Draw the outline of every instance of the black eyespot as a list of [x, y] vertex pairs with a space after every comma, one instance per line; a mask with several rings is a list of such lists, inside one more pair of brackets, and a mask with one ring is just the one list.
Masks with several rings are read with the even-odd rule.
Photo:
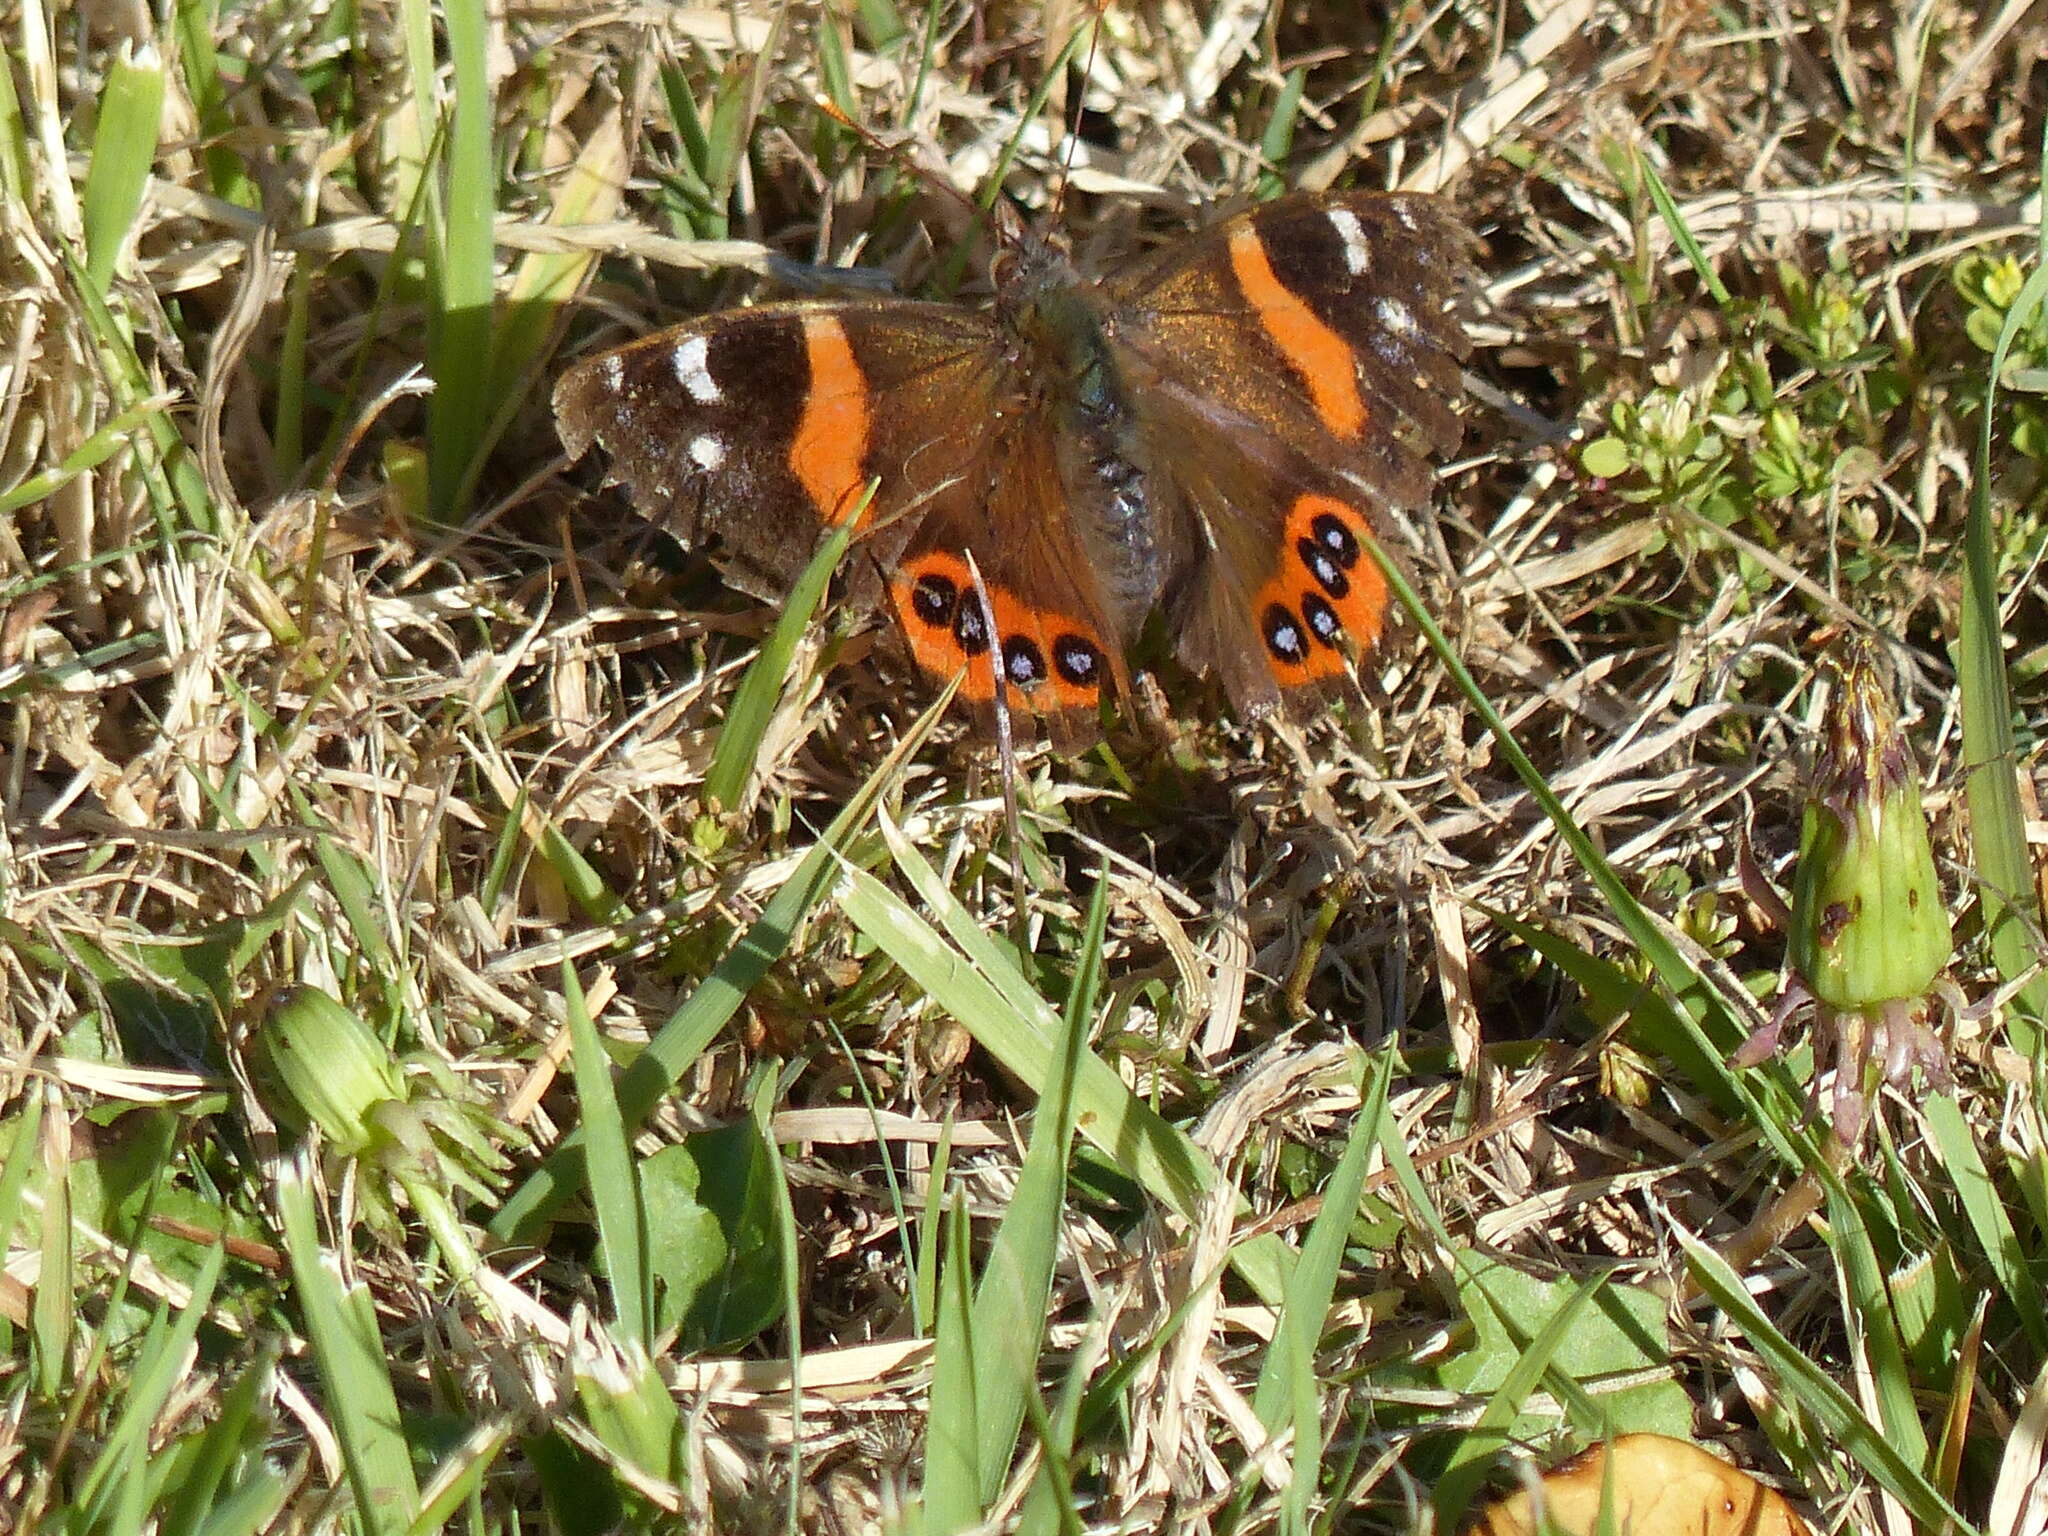
[[1300, 665], [1307, 659], [1307, 644], [1300, 619], [1285, 605], [1276, 602], [1268, 605], [1261, 617], [1261, 628], [1268, 648], [1275, 658], [1287, 664]]
[[1077, 634], [1062, 634], [1053, 640], [1053, 664], [1060, 677], [1073, 687], [1097, 688], [1104, 658], [1102, 652], [1089, 640]]
[[952, 622], [959, 593], [958, 585], [941, 574], [927, 572], [916, 579], [910, 594], [910, 606], [916, 617], [933, 628], [947, 628]]
[[1318, 583], [1331, 598], [1341, 601], [1350, 593], [1350, 583], [1338, 558], [1322, 541], [1305, 536], [1296, 541], [1296, 549], [1302, 560]]
[[1343, 632], [1343, 625], [1334, 608], [1317, 593], [1309, 592], [1302, 597], [1302, 613], [1309, 630], [1320, 643], [1332, 648], [1336, 647], [1336, 636]]
[[1045, 658], [1037, 645], [1023, 635], [1012, 635], [1005, 639], [1002, 646], [1005, 674], [1010, 683], [1022, 690], [1029, 691], [1044, 681], [1046, 674]]
[[1313, 538], [1344, 570], [1354, 567], [1361, 553], [1357, 539], [1345, 522], [1333, 513], [1324, 512], [1315, 517], [1310, 525]]
[[982, 606], [977, 597], [969, 593], [967, 600], [960, 602], [953, 620], [953, 633], [962, 650], [969, 656], [977, 656], [987, 652], [991, 645]]

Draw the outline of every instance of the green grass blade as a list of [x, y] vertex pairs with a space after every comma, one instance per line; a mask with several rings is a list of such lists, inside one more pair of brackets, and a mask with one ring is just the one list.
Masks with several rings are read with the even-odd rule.
[[114, 1527], [139, 1529], [152, 1501], [152, 1463], [159, 1472], [162, 1466], [150, 1455], [150, 1441], [157, 1417], [187, 1368], [187, 1359], [225, 1267], [226, 1247], [218, 1242], [205, 1250], [188, 1299], [167, 1327], [163, 1325], [169, 1304], [164, 1302], [146, 1340], [129, 1367], [119, 1415], [101, 1447], [92, 1470], [81, 1484], [79, 1502], [88, 1506], [96, 1502], [95, 1489], [103, 1475], [116, 1512]]
[[709, 238], [725, 238], [730, 232], [729, 207], [755, 119], [760, 71], [766, 61], [758, 58], [750, 65], [736, 59], [728, 66], [715, 87], [712, 110], [705, 134], [705, 154], [702, 173], [708, 196], [702, 234]]
[[212, 194], [237, 205], [253, 209], [260, 207], [260, 193], [244, 168], [240, 155], [221, 140], [235, 128], [221, 76], [215, 38], [218, 9], [217, 0], [177, 0], [173, 20], [186, 90], [198, 114], [200, 133], [209, 141], [201, 152]]
[[451, 67], [452, 101], [446, 148], [445, 219], [435, 251], [435, 295], [428, 340], [428, 367], [436, 385], [428, 407], [434, 518], [444, 526], [459, 522], [468, 510], [461, 499], [489, 445], [486, 429], [494, 414], [493, 400], [502, 383], [495, 355], [494, 223], [496, 178], [491, 145], [492, 96], [487, 61], [489, 18], [483, 0], [448, 0], [441, 7]]
[[283, 1481], [258, 1464], [248, 1469], [254, 1474], [236, 1485], [229, 1480], [238, 1465], [248, 1465], [266, 1423], [259, 1411], [274, 1389], [275, 1355], [266, 1347], [264, 1354], [241, 1372], [218, 1400], [218, 1415], [191, 1447], [162, 1518], [158, 1536], [212, 1536], [223, 1529], [222, 1510], [229, 1502], [246, 1503], [252, 1484], [281, 1501]]
[[[825, 541], [792, 588], [776, 622], [736, 692], [704, 781], [704, 797], [709, 810], [738, 809], [799, 645], [829, 587], [832, 576], [851, 541], [859, 518], [850, 517]], [[873, 497], [875, 487], [871, 484], [861, 506]]]
[[[1049, 62], [1017, 118], [1015, 128], [1004, 143], [975, 200], [984, 212], [993, 208], [1028, 137], [1032, 124], [1042, 115], [1054, 89], [1064, 77], [1081, 45], [1092, 35], [1092, 27], [1084, 24], [1071, 31], [1057, 56]], [[934, 282], [934, 290], [943, 296], [955, 293], [964, 277], [970, 248], [964, 243], [955, 247]]]
[[981, 1433], [977, 1415], [984, 1397], [975, 1376], [977, 1361], [968, 1216], [964, 1198], [956, 1194], [949, 1204], [945, 1226], [946, 1257], [941, 1267], [921, 1504], [925, 1536], [942, 1536], [971, 1530], [981, 1523], [983, 1509], [979, 1479]]
[[[1260, 139], [1260, 156], [1265, 165], [1277, 167], [1285, 163], [1290, 153], [1306, 87], [1306, 70], [1298, 68], [1288, 72], [1274, 101]], [[1276, 170], [1261, 172], [1257, 195], [1263, 200], [1279, 196], [1286, 188], [1286, 181]]]
[[627, 1129], [614, 1091], [612, 1062], [599, 1039], [574, 970], [565, 961], [562, 974], [563, 993], [573, 1042], [573, 1067], [582, 1119], [584, 1159], [588, 1175], [588, 1194], [596, 1214], [600, 1252], [614, 1298], [613, 1325], [622, 1341], [646, 1348], [654, 1337], [655, 1303], [646, 1234], [646, 1219]]
[[[1018, 968], [1009, 951], [956, 900], [922, 856], [886, 818], [880, 823], [894, 862], [943, 924], [943, 937], [881, 882], [859, 870], [848, 870], [838, 899], [847, 916], [1008, 1070], [1042, 1095], [1060, 1038], [1058, 1017]], [[1176, 1214], [1191, 1220], [1218, 1174], [1206, 1154], [1141, 1101], [1106, 1063], [1091, 1052], [1083, 1061], [1076, 1087], [1079, 1121], [1090, 1141]], [[1232, 1257], [1241, 1274], [1266, 1298], [1278, 1302], [1291, 1257], [1276, 1237], [1241, 1244]]]
[[156, 154], [165, 90], [164, 70], [155, 48], [147, 43], [135, 50], [124, 40], [109, 71], [99, 105], [99, 118], [82, 200], [86, 273], [94, 293], [105, 296], [141, 209], [142, 197]]
[[891, 51], [909, 32], [891, 0], [856, 0], [854, 11], [860, 35], [871, 52], [884, 53]]
[[1331, 1305], [1346, 1246], [1360, 1207], [1373, 1152], [1384, 1134], [1388, 1087], [1394, 1071], [1391, 1046], [1373, 1065], [1342, 1154], [1325, 1185], [1323, 1207], [1313, 1223], [1286, 1286], [1286, 1293], [1253, 1397], [1253, 1411], [1269, 1432], [1277, 1434], [1291, 1422], [1294, 1435], [1293, 1476], [1284, 1499], [1288, 1522], [1298, 1528], [1305, 1523], [1321, 1460], [1320, 1390], [1315, 1363], [1316, 1347]]
[[[175, 554], [178, 534], [188, 529], [210, 534], [220, 531], [222, 510], [215, 505], [190, 447], [186, 444], [169, 412], [158, 408], [144, 414], [151, 452], [137, 451], [132, 463], [150, 500], [157, 527], [166, 541], [167, 553]], [[100, 354], [105, 380], [117, 410], [125, 413], [160, 400], [126, 325], [115, 315], [81, 263], [66, 250], [66, 269], [74, 284], [73, 293]]]
[[0, 496], [0, 517], [5, 517], [50, 496], [81, 475], [91, 472], [123, 449], [132, 448], [137, 428], [146, 428], [151, 418], [162, 415], [168, 401], [157, 398], [128, 407], [97, 429], [55, 467], [27, 478], [12, 490]]
[[[391, 976], [397, 971], [397, 958], [386, 937], [376, 879], [351, 851], [324, 833], [315, 839], [315, 853], [327, 886], [341, 906], [350, 936], [369, 969], [382, 976]], [[318, 825], [318, 814], [308, 805], [304, 808], [309, 822]]]
[[[44, 1093], [32, 1090], [21, 1094], [19, 1107], [4, 1126], [8, 1139], [6, 1161], [0, 1168], [0, 1251], [12, 1250], [28, 1215], [24, 1195], [31, 1177], [39, 1165], [41, 1148], [40, 1136], [44, 1102]], [[0, 1324], [11, 1331], [11, 1324]]]
[[[624, 1124], [635, 1130], [732, 1017], [751, 990], [787, 948], [802, 920], [829, 889], [838, 874], [836, 857], [872, 815], [882, 792], [902, 765], [921, 745], [931, 719], [922, 730], [910, 731], [838, 815], [761, 914], [684, 1004], [667, 1020], [617, 1082], [617, 1095]], [[489, 1229], [505, 1241], [527, 1239], [555, 1206], [577, 1188], [582, 1178], [581, 1138], [572, 1133], [495, 1214]]]
[[[1972, 497], [1963, 538], [1964, 576], [1956, 651], [1969, 814], [1983, 920], [1994, 962], [2007, 982], [2025, 976], [2040, 962], [2040, 915], [2018, 784], [2012, 695], [2003, 652], [2004, 635], [1999, 594], [2001, 532], [1990, 500], [1997, 476], [1992, 457], [1999, 379], [2016, 337], [2048, 301], [2048, 263], [2037, 263], [2006, 314], [1986, 372]], [[2034, 1056], [2042, 1046], [2041, 1025], [2048, 1020], [2048, 975], [2036, 974], [2023, 987], [2007, 1020], [2011, 1043], [2024, 1056]]]
[[789, 1536], [798, 1536], [803, 1505], [804, 1401], [804, 1367], [801, 1247], [788, 1170], [771, 1131], [778, 1084], [776, 1072], [764, 1069], [751, 1103], [754, 1124], [771, 1170], [771, 1189], [780, 1252], [779, 1258], [790, 1380], [789, 1402], [790, 1422], [785, 1526]]
[[206, 1508], [204, 1523], [194, 1529], [192, 1536], [253, 1536], [272, 1530], [286, 1500], [296, 1485], [269, 1463], [252, 1463], [245, 1475]]
[[428, 1488], [423, 1492], [421, 1508], [406, 1536], [430, 1536], [456, 1518], [464, 1505], [477, 1497], [488, 1474], [506, 1447], [513, 1441], [518, 1425], [512, 1418], [501, 1416], [476, 1427], [436, 1471]]
[[[605, 1328], [593, 1327], [573, 1338], [568, 1356], [570, 1375], [589, 1434], [621, 1465], [679, 1487], [686, 1476], [682, 1415], [653, 1358], [640, 1346], [620, 1342]], [[645, 1521], [627, 1521], [622, 1528], [638, 1530], [645, 1527]]]
[[34, 183], [34, 172], [29, 147], [32, 132], [22, 110], [21, 99], [15, 89], [13, 71], [0, 71], [0, 192], [19, 205], [28, 205], [38, 196]]
[[1777, 1070], [1739, 1073], [1728, 1067], [1725, 1056], [1692, 1019], [1663, 995], [1604, 958], [1536, 926], [1489, 908], [1486, 915], [1551, 963], [1583, 990], [1590, 1004], [1604, 1014], [1632, 1013], [1644, 1039], [1686, 1071], [1692, 1084], [1726, 1111], [1738, 1113], [1770, 1141], [1780, 1157], [1794, 1167], [1819, 1166], [1822, 1139], [1818, 1127], [1798, 1128], [1805, 1115], [1805, 1101], [1782, 1080]]
[[1732, 296], [1705, 253], [1655, 166], [1647, 157], [1637, 154], [1632, 159], [1632, 166], [1643, 182], [1659, 215], [1715, 304], [1725, 311], [1733, 304]]
[[2006, 1299], [2013, 1306], [2036, 1352], [2048, 1356], [2048, 1313], [2039, 1276], [2029, 1268], [2011, 1217], [1984, 1162], [1971, 1126], [1951, 1093], [1929, 1094], [1923, 1104], [1932, 1147], [1947, 1174], [1952, 1189], [1976, 1237], [1983, 1263], [1990, 1269]]
[[913, 1314], [922, 1331], [934, 1325], [937, 1307], [941, 1246], [944, 1235], [944, 1193], [947, 1188], [953, 1142], [953, 1121], [950, 1113], [942, 1123], [927, 1177], [927, 1196], [920, 1222], [912, 1298]]
[[[528, 252], [515, 265], [496, 332], [492, 362], [497, 395], [489, 443], [500, 440], [508, 414], [524, 407], [535, 377], [547, 357], [549, 341], [562, 326], [566, 310], [597, 261], [596, 251]], [[575, 161], [555, 179], [546, 224], [557, 229], [618, 218], [630, 159], [617, 113], [607, 113], [578, 147]], [[484, 461], [480, 455], [465, 483], [465, 495], [472, 491]]]
[[[1594, 1302], [1610, 1277], [1600, 1274], [1579, 1287], [1536, 1335], [1530, 1338], [1473, 1425], [1459, 1434], [1431, 1498], [1441, 1526], [1453, 1527], [1483, 1483], [1494, 1458], [1511, 1443], [1512, 1427], [1528, 1397], [1542, 1382], [1581, 1313]], [[1504, 1323], [1513, 1324], [1503, 1308], [1493, 1308]], [[1482, 1284], [1471, 1289], [1484, 1296]]]
[[1049, 1321], [1047, 1313], [1067, 1189], [1066, 1172], [1074, 1131], [1074, 1085], [1083, 1058], [1101, 978], [1102, 950], [1107, 923], [1109, 882], [1106, 868], [1098, 873], [1064, 1016], [1064, 1048], [1053, 1053], [1050, 1076], [1041, 1095], [1027, 1150], [1009, 1205], [984, 1262], [975, 1297], [975, 1323], [979, 1493], [984, 1510], [995, 1502], [1014, 1457], [1028, 1398], [1036, 1392], [1036, 1365]]
[[[32, 1387], [45, 1403], [56, 1403], [63, 1393], [70, 1373], [72, 1341], [77, 1320], [74, 1308], [77, 1280], [72, 1234], [72, 1198], [68, 1157], [61, 1154], [67, 1138], [63, 1127], [46, 1127], [34, 1150], [43, 1171], [38, 1274], [29, 1321], [33, 1361]], [[54, 1084], [40, 1090], [55, 1095]]]
[[[1712, 984], [1684, 956], [1638, 902], [1621, 877], [1551, 789], [1399, 569], [1374, 542], [1367, 545], [1403, 608], [1417, 625], [1456, 686], [1491, 733], [1507, 761], [1601, 893], [1613, 915], [1692, 1024], [1708, 1030], [1700, 1045], [1709, 1052], [1731, 1051], [1747, 1034], [1746, 1026]], [[1773, 1137], [1782, 1156], [1793, 1150]]]
[[300, 1150], [274, 1169], [272, 1182], [299, 1315], [357, 1504], [357, 1516], [368, 1536], [402, 1536], [419, 1507], [420, 1496], [379, 1329], [374, 1302], [366, 1286], [343, 1282], [337, 1262], [322, 1248], [306, 1151]]
[[1794, 1348], [1756, 1304], [1739, 1278], [1711, 1248], [1679, 1228], [1674, 1231], [1689, 1260], [1691, 1276], [1778, 1376], [1781, 1388], [1818, 1422], [1843, 1453], [1903, 1504], [1922, 1530], [1968, 1532], [1973, 1529], [1914, 1465], [1906, 1460], [1828, 1372]]
[[1889, 1444], [1918, 1469], [1930, 1467], [1929, 1448], [1914, 1396], [1905, 1348], [1898, 1329], [1886, 1276], [1858, 1203], [1836, 1181], [1829, 1186], [1828, 1205], [1832, 1237], [1831, 1250], [1841, 1270], [1849, 1310], [1860, 1326], [1862, 1351], [1883, 1432]]
[[859, 103], [853, 86], [851, 61], [839, 21], [835, 15], [828, 14], [821, 18], [815, 32], [820, 77], [826, 98], [849, 119], [858, 121]]

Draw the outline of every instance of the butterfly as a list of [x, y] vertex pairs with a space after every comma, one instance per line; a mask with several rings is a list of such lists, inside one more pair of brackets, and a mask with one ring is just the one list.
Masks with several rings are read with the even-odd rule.
[[1352, 686], [1352, 659], [1375, 645], [1385, 622], [1388, 587], [1370, 546], [1386, 511], [1423, 505], [1434, 483], [1429, 458], [1459, 443], [1466, 335], [1452, 308], [1469, 279], [1472, 240], [1443, 201], [1415, 193], [1288, 195], [1186, 236], [1095, 280], [1082, 276], [1061, 240], [1013, 232], [990, 270], [994, 297], [986, 308], [884, 298], [782, 302], [710, 313], [576, 363], [552, 395], [559, 433], [573, 461], [600, 444], [638, 511], [692, 545], [717, 541], [731, 583], [772, 601], [784, 595], [830, 531], [856, 521], [847, 596], [891, 615], [916, 669], [936, 685], [962, 674], [961, 693], [987, 722], [999, 697], [1012, 719], [1071, 750], [1095, 738], [1105, 695], [1129, 695], [1128, 650], [1155, 611], [1187, 669], [1217, 678], [1239, 715], [1256, 719], [1288, 701], [1309, 714]]

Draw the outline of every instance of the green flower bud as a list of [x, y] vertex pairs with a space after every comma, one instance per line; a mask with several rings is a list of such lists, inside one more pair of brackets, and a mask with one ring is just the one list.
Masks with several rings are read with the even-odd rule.
[[1858, 645], [1836, 664], [1836, 687], [1824, 721], [1822, 749], [1815, 766], [1796, 873], [1790, 941], [1790, 967], [1819, 1001], [1835, 1009], [1861, 1009], [1925, 995], [1952, 957], [1952, 934], [1929, 844], [1912, 755], [1868, 648]]
[[270, 1107], [282, 1122], [317, 1126], [328, 1144], [345, 1156], [359, 1156], [383, 1139], [379, 1107], [407, 1098], [404, 1081], [387, 1048], [355, 1014], [317, 987], [300, 986], [291, 990], [274, 1009], [257, 1042], [274, 1084], [284, 1098]]

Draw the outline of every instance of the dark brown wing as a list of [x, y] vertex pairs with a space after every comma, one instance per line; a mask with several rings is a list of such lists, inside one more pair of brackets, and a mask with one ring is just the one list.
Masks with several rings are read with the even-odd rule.
[[1183, 660], [1220, 676], [1241, 712], [1262, 713], [1292, 689], [1319, 690], [1349, 678], [1348, 653], [1371, 647], [1381, 631], [1385, 584], [1366, 546], [1385, 508], [1419, 506], [1432, 488], [1429, 454], [1449, 452], [1460, 438], [1461, 362], [1469, 343], [1448, 306], [1468, 276], [1472, 240], [1440, 200], [1414, 195], [1354, 193], [1284, 198], [1174, 245], [1146, 269], [1111, 285], [1118, 351], [1138, 410], [1144, 455], [1195, 526], [1177, 545], [1187, 557], [1169, 579], [1169, 599]]

